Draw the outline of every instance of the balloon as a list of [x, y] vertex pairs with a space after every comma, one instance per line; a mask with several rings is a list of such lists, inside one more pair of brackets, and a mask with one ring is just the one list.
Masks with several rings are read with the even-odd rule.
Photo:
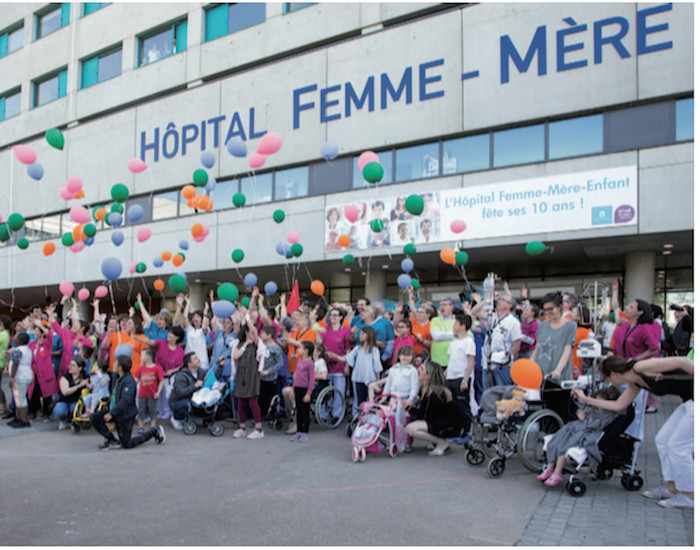
[[203, 233], [203, 227], [201, 223], [196, 223], [192, 225], [191, 229], [191, 233], [193, 237], [198, 237], [202, 235]]
[[146, 264], [143, 262], [138, 262], [135, 267], [135, 271], [140, 274], [145, 272], [147, 268]]
[[411, 285], [411, 278], [408, 274], [404, 273], [400, 275], [399, 275], [397, 279], [397, 283], [400, 288], [404, 290], [408, 289]]
[[403, 251], [405, 255], [411, 256], [415, 254], [417, 250], [415, 244], [411, 243], [407, 243], [404, 247]]
[[537, 363], [533, 360], [524, 358], [515, 361], [511, 366], [510, 373], [512, 379], [514, 383], [527, 389], [540, 389], [543, 378], [543, 374], [541, 369]]
[[156, 256], [152, 261], [154, 267], [159, 268], [163, 266], [164, 265], [164, 261], [163, 260], [160, 256]]
[[114, 355], [115, 359], [122, 356], [132, 358], [133, 350], [130, 344], [125, 343], [118, 346], [115, 350]]
[[101, 208], [97, 208], [93, 211], [93, 215], [96, 221], [103, 221], [108, 211], [104, 208], [100, 207]]
[[65, 141], [62, 132], [56, 128], [51, 128], [46, 132], [45, 137], [47, 142], [53, 147], [59, 150], [63, 149]]
[[87, 246], [92, 246], [94, 243], [94, 238], [92, 237], [86, 237], [83, 241], [84, 245]]
[[123, 205], [119, 203], [116, 203], [111, 206], [110, 211], [111, 212], [116, 212], [120, 214], [120, 215], [124, 213], [124, 209]]
[[325, 285], [319, 280], [313, 280], [310, 286], [312, 293], [318, 296], [322, 296], [324, 294], [325, 290]]
[[73, 229], [71, 234], [74, 242], [75, 243], [83, 242], [81, 241], [85, 238], [85, 234], [84, 234], [82, 225], [76, 225]]
[[18, 161], [25, 165], [29, 165], [33, 164], [36, 160], [37, 156], [35, 151], [29, 146], [23, 145], [16, 145], [11, 147]]
[[178, 246], [183, 250], [188, 250], [189, 246], [189, 242], [185, 239], [183, 239], [179, 241]]
[[298, 242], [300, 237], [298, 232], [293, 230], [289, 230], [286, 235], [287, 241], [291, 244], [297, 243]]
[[239, 137], [234, 137], [226, 143], [226, 147], [229, 153], [234, 157], [243, 158], [247, 156], [247, 147], [245, 142]]
[[69, 192], [65, 187], [63, 187], [59, 190], [59, 194], [62, 199], [66, 201], [74, 199], [74, 195]]
[[133, 224], [137, 223], [139, 221], [143, 218], [144, 212], [143, 207], [139, 204], [132, 204], [127, 210], [126, 216], [129, 222]]
[[2, 224], [4, 225], [0, 225], [0, 242], [5, 242], [9, 240], [10, 238], [10, 231], [6, 224]]
[[108, 216], [108, 221], [110, 226], [114, 227], [118, 227], [122, 225], [123, 220], [122, 215], [118, 212], [111, 212]]
[[265, 163], [266, 159], [266, 156], [257, 152], [254, 152], [250, 154], [248, 162], [250, 169], [254, 169], [262, 167]]
[[370, 162], [365, 165], [362, 172], [363, 177], [366, 181], [373, 184], [378, 182], [382, 179], [384, 174], [384, 170], [382, 166], [377, 162]]
[[172, 257], [172, 254], [168, 251], [163, 251], [161, 254], [161, 258], [165, 261], [170, 261]]
[[93, 295], [97, 298], [101, 298], [107, 295], [108, 291], [107, 287], [103, 285], [99, 285], [95, 290]]
[[6, 223], [12, 231], [19, 231], [24, 225], [25, 221], [22, 215], [17, 213], [12, 213], [8, 218]]
[[183, 254], [179, 253], [175, 255], [174, 255], [172, 259], [173, 264], [177, 267], [181, 266], [184, 263], [185, 257]]
[[283, 222], [285, 218], [285, 214], [283, 210], [279, 209], [278, 209], [273, 212], [273, 220], [277, 223], [281, 223]]
[[346, 234], [340, 234], [337, 240], [337, 243], [342, 247], [346, 247], [350, 246], [351, 242], [351, 241], [350, 237]]
[[353, 223], [358, 220], [359, 214], [359, 209], [355, 204], [344, 205], [344, 214], [347, 220]]
[[123, 243], [124, 239], [124, 234], [120, 231], [114, 231], [111, 236], [111, 240], [112, 242], [115, 246], [119, 246]]
[[37, 181], [41, 180], [44, 174], [44, 170], [41, 164], [37, 162], [34, 162], [26, 167], [27, 174], [33, 179]]
[[77, 199], [81, 199], [85, 198], [85, 195], [83, 190], [81, 189], [75, 196], [74, 198]]
[[97, 230], [94, 224], [90, 223], [86, 223], [83, 228], [83, 231], [86, 237], [90, 237], [90, 238], [95, 236]]
[[182, 275], [178, 274], [173, 274], [169, 279], [169, 286], [171, 290], [177, 294], [185, 291], [187, 284], [185, 279]]
[[405, 206], [408, 212], [414, 215], [419, 215], [423, 212], [424, 208], [424, 200], [418, 194], [413, 194], [408, 196], [405, 202]]
[[196, 169], [193, 174], [193, 181], [195, 185], [199, 187], [203, 187], [207, 184], [208, 180], [208, 175], [206, 171], [202, 169]]
[[214, 152], [206, 151], [201, 153], [200, 157], [200, 161], [202, 165], [206, 168], [211, 168], [215, 165], [216, 158]]
[[265, 285], [264, 288], [265, 294], [268, 296], [272, 296], [277, 292], [278, 288], [276, 283], [272, 281], [268, 281]]
[[140, 228], [137, 234], [137, 240], [141, 243], [147, 241], [151, 236], [151, 230], [147, 227], [143, 227], [141, 228]]
[[466, 223], [461, 220], [453, 220], [455, 221], [451, 222], [450, 227], [451, 231], [456, 234], [460, 233], [466, 229]]
[[244, 194], [242, 193], [235, 193], [232, 198], [232, 201], [235, 207], [241, 207], [245, 205], [246, 199]]
[[87, 288], [83, 288], [78, 291], [78, 299], [82, 301], [87, 300], [90, 296], [90, 292]]
[[280, 135], [274, 132], [268, 132], [259, 140], [257, 148], [257, 153], [264, 155], [270, 155], [275, 153], [279, 151], [282, 145], [282, 139]]
[[247, 273], [244, 278], [244, 282], [247, 287], [251, 288], [255, 286], [257, 282], [257, 276], [253, 273]]
[[244, 306], [242, 307], [248, 308], [250, 305], [251, 300], [249, 296], [248, 298], [247, 296], [243, 298], [242, 297], [241, 304]]
[[545, 252], [546, 248], [543, 242], [537, 241], [530, 241], [526, 246], [526, 253], [531, 256], [536, 256], [540, 255]]
[[17, 246], [22, 250], [23, 250], [27, 249], [29, 245], [29, 241], [25, 238], [20, 238], [17, 242]]
[[118, 203], [123, 203], [128, 199], [129, 195], [129, 191], [126, 185], [120, 183], [116, 183], [118, 184], [113, 185], [111, 189], [111, 196], [114, 201]]
[[53, 242], [49, 242], [44, 244], [43, 249], [43, 255], [47, 257], [51, 255], [55, 252], [56, 248], [55, 244]]
[[299, 243], [294, 243], [291, 247], [291, 252], [294, 257], [300, 257], [303, 252], [303, 246]]
[[460, 266], [461, 266], [465, 265], [468, 261], [468, 255], [465, 251], [460, 251], [455, 253], [455, 263]]
[[196, 187], [193, 186], [188, 184], [183, 187], [181, 192], [183, 197], [187, 199], [191, 199], [195, 197], [197, 192]]
[[89, 211], [85, 208], [81, 206], [72, 206], [69, 211], [69, 215], [72, 220], [79, 224], [85, 224], [91, 222], [91, 217]]
[[73, 283], [67, 280], [63, 280], [59, 285], [59, 290], [62, 295], [66, 296], [70, 296], [72, 295], [74, 291], [74, 287]]
[[134, 174], [139, 173], [147, 169], [147, 164], [140, 159], [136, 158], [131, 158], [127, 163], [127, 169]]
[[418, 290], [420, 286], [420, 282], [417, 279], [413, 278], [411, 280], [411, 286], [415, 289], [413, 290]]
[[226, 301], [233, 302], [237, 300], [239, 296], [239, 292], [237, 288], [234, 284], [226, 282], [220, 285], [217, 290], [217, 295], [220, 300], [224, 300]]
[[339, 152], [339, 148], [337, 144], [333, 142], [327, 142], [322, 145], [321, 150], [321, 155], [324, 159], [329, 161], [334, 159], [338, 156]]
[[236, 263], [240, 263], [244, 258], [244, 252], [240, 249], [234, 249], [232, 253], [232, 260]]
[[62, 240], [62, 244], [67, 247], [69, 247], [73, 245], [74, 244], [74, 240], [70, 232], [66, 232], [68, 233], [64, 233], [61, 240]]
[[363, 173], [365, 165], [370, 162], [374, 162], [378, 163], [380, 162], [379, 158], [377, 154], [371, 151], [364, 151], [359, 157], [357, 161], [357, 165], [360, 172]]
[[69, 248], [72, 252], [77, 253], [81, 252], [85, 247], [85, 246], [84, 242], [76, 242], [70, 247]]
[[197, 209], [205, 211], [213, 210], [213, 201], [209, 196], [205, 195], [199, 195], [195, 200], [194, 204]]
[[130, 264], [129, 269], [129, 273], [134, 274], [136, 271], [136, 266], [137, 262], [135, 261], [134, 261]]
[[440, 259], [445, 263], [452, 265], [456, 263], [455, 257], [456, 255], [455, 251], [452, 248], [446, 247], [440, 251]]
[[216, 301], [212, 303], [212, 311], [215, 317], [222, 319], [230, 317], [235, 313], [236, 309], [235, 305], [228, 301]]
[[373, 219], [370, 223], [370, 227], [373, 232], [378, 233], [382, 232], [384, 228], [384, 223], [382, 219], [376, 218], [377, 219]]
[[164, 281], [160, 279], [156, 279], [153, 283], [153, 286], [155, 290], [159, 291], [163, 291], [165, 286], [165, 285]]
[[402, 260], [401, 265], [402, 270], [406, 273], [410, 273], [414, 268], [414, 261], [409, 258], [404, 258], [406, 259]]
[[342, 260], [344, 264], [344, 265], [349, 266], [353, 265], [355, 261], [355, 257], [351, 254], [346, 254], [343, 258]]

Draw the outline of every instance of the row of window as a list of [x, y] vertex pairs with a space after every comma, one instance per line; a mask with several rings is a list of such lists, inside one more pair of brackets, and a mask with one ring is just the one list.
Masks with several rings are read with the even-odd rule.
[[[377, 152], [385, 173], [380, 185], [560, 159], [643, 148], [693, 140], [694, 99], [688, 98], [610, 111], [598, 114], [439, 141]], [[281, 169], [218, 182], [211, 194], [214, 210], [233, 209], [232, 196], [239, 191], [245, 195], [247, 206], [302, 197], [323, 195], [367, 186], [357, 167], [358, 155], [292, 168]], [[178, 188], [156, 194], [130, 198], [127, 207], [140, 203], [145, 213], [139, 224], [195, 214], [195, 210], [188, 207]], [[31, 240], [54, 238], [76, 227], [66, 212], [27, 220], [25, 234], [15, 235], [11, 243], [24, 236]]]

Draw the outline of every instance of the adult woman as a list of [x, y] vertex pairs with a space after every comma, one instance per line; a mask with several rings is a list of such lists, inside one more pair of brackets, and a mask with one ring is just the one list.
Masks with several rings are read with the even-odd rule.
[[672, 414], [659, 431], [655, 440], [661, 464], [661, 471], [667, 486], [651, 491], [646, 491], [642, 494], [648, 498], [659, 499], [659, 504], [664, 507], [694, 507], [694, 480], [693, 457], [694, 446], [693, 389], [694, 363], [686, 357], [655, 358], [627, 361], [621, 356], [612, 356], [603, 360], [602, 373], [608, 381], [616, 385], [627, 384], [627, 388], [616, 401], [607, 401], [595, 399], [587, 396], [580, 390], [574, 390], [577, 399], [585, 404], [590, 404], [602, 409], [622, 412], [629, 406], [643, 388], [658, 395], [677, 395], [684, 401]]
[[[338, 388], [344, 397], [346, 388], [346, 375], [349, 374], [349, 369], [345, 363], [345, 356], [350, 348], [350, 329], [342, 323], [344, 316], [340, 308], [332, 308], [328, 317], [328, 323], [326, 327], [320, 327], [316, 342], [325, 346], [327, 359], [328, 373], [331, 384]], [[339, 418], [343, 415], [344, 403], [335, 399], [332, 413], [332, 417]]]
[[400, 220], [404, 220], [408, 218], [409, 214], [407, 211], [405, 205], [406, 199], [406, 196], [397, 197], [395, 207], [390, 213], [390, 221]]
[[137, 295], [137, 303], [142, 316], [144, 330], [144, 334], [151, 340], [166, 340], [168, 333], [172, 324], [172, 316], [166, 311], [159, 313], [151, 317], [143, 303], [140, 292]]
[[82, 358], [76, 357], [70, 361], [68, 371], [61, 378], [59, 382], [59, 399], [53, 410], [53, 416], [59, 420], [58, 430], [62, 430], [68, 427], [66, 420], [71, 416], [77, 402], [80, 397], [82, 389], [86, 387], [89, 381], [88, 379], [84, 378], [85, 367], [85, 363]]
[[561, 292], [545, 294], [542, 309], [549, 315], [549, 320], [541, 323], [537, 331], [537, 344], [531, 358], [540, 366], [544, 375], [554, 380], [572, 380], [571, 355], [575, 340], [577, 327], [575, 323], [564, 318], [562, 314], [562, 306], [563, 302]]
[[232, 352], [232, 376], [234, 376], [234, 396], [238, 398], [238, 407], [239, 427], [233, 434], [233, 438], [240, 438], [245, 435], [247, 407], [249, 404], [255, 421], [255, 430], [247, 435], [247, 439], [260, 439], [264, 437], [262, 429], [262, 417], [258, 402], [258, 397], [260, 393], [260, 362], [264, 357], [264, 346], [259, 346], [258, 332], [247, 314], [246, 317], [246, 324], [242, 325], [238, 337], [238, 343]]
[[32, 352], [32, 367], [36, 376], [36, 384], [32, 395], [36, 399], [35, 403], [36, 411], [39, 407], [39, 399], [43, 399], [42, 411], [42, 415], [45, 421], [48, 421], [50, 416], [50, 406], [53, 395], [57, 394], [59, 391], [58, 385], [51, 361], [51, 354], [53, 343], [53, 335], [52, 331], [38, 321], [34, 320], [35, 333], [36, 339], [29, 343], [29, 347]]
[[446, 387], [442, 368], [439, 364], [432, 361], [424, 362], [419, 368], [418, 377], [421, 384], [419, 404], [415, 406], [409, 405], [407, 410], [416, 420], [407, 425], [407, 432], [410, 437], [427, 441], [434, 445], [435, 449], [428, 453], [431, 456], [443, 456], [449, 449], [449, 443], [443, 438], [458, 436], [463, 422], [462, 418], [458, 411], [450, 390]]

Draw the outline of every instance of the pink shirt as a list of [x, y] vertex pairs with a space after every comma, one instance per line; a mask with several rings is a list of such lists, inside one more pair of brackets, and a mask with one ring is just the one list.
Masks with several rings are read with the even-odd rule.
[[396, 364], [398, 356], [399, 351], [402, 346], [407, 345], [413, 348], [415, 347], [415, 338], [410, 334], [404, 337], [396, 337], [395, 340], [394, 350], [391, 362], [392, 365]]
[[616, 354], [628, 359], [636, 357], [649, 350], [660, 350], [659, 335], [651, 324], [638, 324], [631, 328], [628, 323], [623, 323], [616, 331], [614, 337], [614, 350]]
[[59, 393], [59, 388], [53, 368], [51, 357], [53, 342], [53, 334], [49, 331], [41, 344], [38, 344], [36, 340], [33, 340], [27, 345], [32, 352], [32, 366], [40, 385], [42, 397], [46, 398]]
[[156, 354], [155, 363], [161, 366], [167, 379], [172, 375], [167, 372], [177, 370], [183, 366], [184, 350], [178, 345], [173, 351], [169, 347], [167, 341], [163, 340], [155, 340], [152, 347], [156, 350]]
[[535, 341], [531, 344], [521, 341], [520, 352], [528, 352], [532, 350], [536, 347], [537, 339], [537, 331], [540, 323], [536, 320], [534, 320], [529, 323], [521, 323], [521, 329], [522, 335], [533, 339]]
[[[322, 335], [323, 344], [328, 352], [331, 352], [344, 357], [350, 349], [350, 328], [346, 326], [341, 325], [338, 330], [333, 330], [329, 324]], [[343, 373], [345, 365], [345, 363], [330, 358], [327, 360], [328, 372], [332, 374]]]
[[293, 387], [297, 387], [301, 388], [306, 387], [308, 394], [311, 394], [313, 390], [315, 382], [315, 375], [314, 362], [310, 358], [305, 360], [298, 360], [293, 380]]
[[61, 340], [63, 345], [63, 349], [59, 371], [59, 378], [68, 371], [71, 360], [78, 355], [77, 351], [83, 346], [93, 347], [93, 344], [89, 337], [84, 336], [77, 340], [76, 334], [70, 329], [63, 329], [57, 321], [53, 321], [51, 325]]

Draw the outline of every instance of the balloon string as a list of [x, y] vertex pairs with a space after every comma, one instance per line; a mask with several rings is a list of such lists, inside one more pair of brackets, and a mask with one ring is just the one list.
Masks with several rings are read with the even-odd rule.
[[112, 281], [108, 282], [109, 287], [109, 291], [112, 307], [113, 314], [116, 318], [117, 314], [116, 304], [115, 302], [113, 288]]

